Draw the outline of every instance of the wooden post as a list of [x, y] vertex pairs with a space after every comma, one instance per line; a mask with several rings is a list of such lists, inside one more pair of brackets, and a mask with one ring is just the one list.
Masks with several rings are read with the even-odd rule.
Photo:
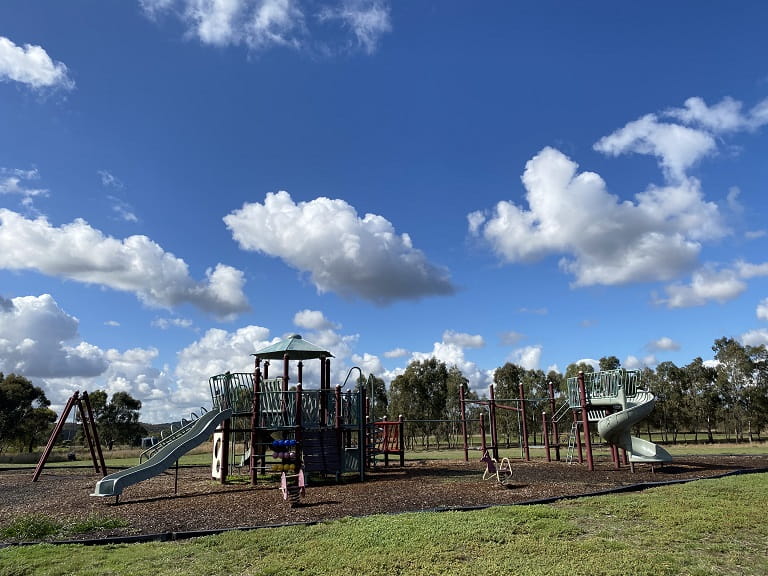
[[490, 430], [492, 446], [491, 448], [493, 457], [498, 460], [498, 444], [496, 422], [496, 407], [495, 400], [494, 387], [491, 383], [489, 387], [489, 408]]
[[547, 431], [548, 426], [547, 428], [546, 412], [542, 411], [542, 434], [544, 438], [544, 443], [546, 455], [547, 462], [551, 462], [550, 448], [549, 439], [549, 435]]
[[91, 425], [95, 447], [101, 470], [100, 474], [107, 475], [107, 470], [98, 432], [98, 430], [88, 393], [84, 390], [82, 397], [82, 401], [85, 407], [87, 418]]
[[467, 432], [466, 409], [465, 401], [464, 386], [462, 385], [459, 390], [462, 432], [463, 440], [464, 461], [468, 463], [468, 443]]
[[[259, 395], [261, 374], [260, 367], [260, 360], [257, 356], [255, 360], [255, 366], [253, 378], [252, 404], [251, 411], [250, 450], [249, 469], [250, 481], [253, 486], [257, 483], [257, 468], [259, 461], [257, 454], [262, 454], [260, 445], [257, 453], [257, 444], [263, 440], [257, 432], [257, 428], [259, 424], [260, 399]], [[265, 466], [265, 461], [263, 458], [261, 464]]]
[[35, 482], [38, 480], [40, 475], [56, 441], [57, 438], [64, 426], [72, 408], [79, 399], [79, 392], [75, 391], [73, 395], [69, 399], [53, 431], [50, 436], [47, 444], [34, 471], [32, 481]]
[[520, 400], [520, 407], [522, 422], [522, 431], [525, 460], [530, 462], [530, 455], [528, 439], [527, 422], [524, 394], [524, 387], [522, 382], [520, 382], [518, 387]]

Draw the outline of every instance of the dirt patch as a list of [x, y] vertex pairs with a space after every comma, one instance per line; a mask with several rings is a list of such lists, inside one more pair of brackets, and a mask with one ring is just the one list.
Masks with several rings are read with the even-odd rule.
[[711, 477], [738, 470], [768, 470], [768, 456], [722, 456], [677, 458], [673, 463], [652, 470], [648, 465], [638, 465], [634, 474], [626, 467], [616, 470], [611, 462], [597, 461], [593, 473], [583, 464], [512, 461], [512, 476], [506, 487], [481, 477], [485, 466], [477, 461], [408, 461], [405, 467], [379, 467], [369, 473], [366, 482], [325, 480], [313, 478], [298, 506], [291, 508], [273, 482], [255, 486], [245, 483], [220, 484], [211, 480], [209, 467], [181, 468], [178, 472], [178, 493], [174, 494], [175, 475], [173, 469], [157, 477], [125, 489], [117, 504], [114, 498], [99, 498], [90, 496], [99, 477], [90, 469], [46, 469], [38, 481], [33, 483], [31, 470], [0, 471], [0, 510], [3, 524], [15, 518], [32, 514], [43, 514], [63, 521], [95, 515], [121, 518], [127, 523], [127, 527], [78, 536], [84, 539], [209, 530], [303, 522], [314, 522], [352, 516], [447, 508], [465, 508], [506, 504], [598, 492], [641, 483], [655, 483]]

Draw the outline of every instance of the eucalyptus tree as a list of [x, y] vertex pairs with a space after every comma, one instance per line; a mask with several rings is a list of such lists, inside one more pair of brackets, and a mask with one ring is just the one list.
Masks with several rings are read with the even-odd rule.
[[715, 358], [718, 362], [717, 369], [717, 382], [723, 405], [727, 438], [733, 429], [737, 442], [744, 439], [745, 428], [751, 440], [754, 426], [758, 431], [765, 423], [766, 396], [768, 389], [765, 364], [768, 359], [768, 354], [764, 345], [757, 346], [743, 345], [734, 339], [725, 337], [716, 340], [712, 348], [715, 353]]
[[705, 364], [701, 357], [697, 357], [693, 361], [682, 368], [682, 377], [686, 384], [686, 388], [693, 404], [691, 419], [691, 427], [694, 433], [694, 441], [698, 441], [698, 433], [699, 429], [705, 429], [707, 434], [707, 441], [711, 443], [714, 441], [713, 430], [715, 429], [721, 404], [721, 399], [716, 385], [717, 371], [713, 366]]
[[443, 419], [445, 412], [448, 393], [449, 372], [445, 363], [433, 357], [422, 361], [413, 361], [406, 368], [403, 374], [397, 376], [391, 383], [389, 404], [392, 411], [402, 415], [413, 422], [413, 430], [421, 435], [423, 444], [429, 449], [430, 439], [437, 427], [438, 421]]
[[36, 386], [26, 377], [12, 373], [6, 376], [0, 371], [0, 453], [4, 449], [11, 446], [31, 452], [41, 443], [45, 441], [57, 416], [55, 412], [49, 408], [50, 403], [42, 388]]
[[509, 407], [497, 409], [496, 414], [497, 435], [502, 434], [505, 440], [506, 447], [510, 446], [513, 433], [519, 436], [519, 412], [510, 409], [520, 409], [519, 403], [520, 399], [519, 386], [525, 378], [526, 370], [518, 365], [508, 362], [496, 369], [493, 376], [495, 397], [502, 406]]

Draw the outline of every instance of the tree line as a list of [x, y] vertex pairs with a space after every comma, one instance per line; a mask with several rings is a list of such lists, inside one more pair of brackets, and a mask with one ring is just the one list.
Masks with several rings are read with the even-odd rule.
[[[678, 366], [671, 362], [662, 362], [653, 369], [645, 367], [641, 372], [641, 384], [658, 398], [655, 409], [641, 425], [651, 439], [655, 434], [664, 442], [676, 442], [682, 433], [694, 440], [714, 441], [716, 435], [730, 441], [761, 440], [761, 434], [768, 424], [768, 352], [765, 345], [756, 346], [744, 345], [734, 339], [723, 337], [713, 343], [714, 362], [704, 362], [700, 356], [684, 366]], [[478, 402], [488, 399], [469, 390], [468, 381], [456, 366], [450, 367], [435, 358], [410, 363], [402, 374], [394, 378], [387, 392], [383, 381], [374, 378], [373, 390], [374, 418], [395, 420], [400, 414], [409, 422], [406, 441], [409, 447], [419, 444], [424, 447], [458, 446], [460, 430], [459, 388], [463, 388], [468, 405], [467, 418], [475, 422], [483, 408]], [[569, 365], [565, 372], [533, 370], [508, 362], [494, 371], [493, 379], [496, 402], [504, 407], [497, 409], [497, 429], [499, 440], [508, 446], [518, 441], [521, 425], [519, 412], [509, 409], [519, 407], [519, 384], [523, 385], [527, 421], [526, 427], [533, 445], [542, 437], [542, 412], [550, 413], [549, 396], [550, 382], [554, 390], [558, 406], [566, 401], [568, 378], [596, 370], [592, 364], [583, 362]], [[597, 370], [615, 370], [622, 367], [616, 356], [606, 356], [599, 359]]]
[[[50, 403], [43, 390], [22, 375], [12, 374], [5, 375], [0, 371], [0, 451], [33, 452], [38, 446], [45, 444], [58, 417], [57, 413], [50, 409]], [[96, 390], [89, 395], [100, 440], [106, 448], [112, 450], [115, 444], [136, 445], [140, 443], [140, 438], [148, 432], [139, 422], [141, 403], [126, 392], [116, 392], [110, 397], [104, 390]], [[79, 414], [75, 415], [79, 423]]]
[[[700, 356], [682, 367], [668, 361], [642, 370], [641, 383], [658, 398], [655, 409], [642, 425], [649, 438], [660, 435], [661, 441], [676, 442], [681, 434], [712, 442], [716, 436], [735, 441], [759, 439], [768, 422], [768, 352], [765, 346], [744, 345], [734, 339], [723, 337], [713, 343], [714, 362], [704, 362]], [[470, 390], [467, 379], [458, 368], [434, 358], [411, 362], [387, 387], [383, 380], [374, 376], [358, 380], [357, 387], [366, 386], [372, 403], [372, 419], [395, 419], [401, 414], [409, 422], [406, 441], [410, 447], [420, 444], [425, 447], [458, 447], [461, 431], [460, 390], [464, 389], [468, 420], [476, 421], [484, 408], [478, 402], [488, 399]], [[529, 369], [508, 362], [494, 371], [493, 379], [496, 401], [504, 407], [497, 410], [498, 439], [508, 445], [517, 441], [520, 428], [519, 414], [510, 403], [519, 400], [519, 384], [523, 385], [527, 416], [526, 427], [534, 445], [542, 436], [541, 412], [550, 412], [548, 390], [552, 384], [559, 404], [565, 402], [567, 379], [583, 372], [596, 370], [590, 363], [570, 363], [564, 373]], [[31, 451], [45, 442], [57, 417], [43, 391], [21, 375], [0, 373], [0, 453], [6, 450]], [[147, 432], [138, 420], [142, 403], [125, 392], [116, 392], [109, 398], [105, 391], [97, 390], [89, 394], [101, 442], [110, 449], [116, 444], [136, 445]], [[599, 359], [598, 370], [614, 370], [622, 367], [616, 356], [606, 356]]]

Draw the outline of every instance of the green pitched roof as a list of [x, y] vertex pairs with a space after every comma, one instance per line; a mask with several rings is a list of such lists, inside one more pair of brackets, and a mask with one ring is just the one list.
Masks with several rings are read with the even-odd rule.
[[257, 351], [253, 355], [263, 359], [282, 359], [286, 353], [291, 360], [304, 360], [309, 359], [334, 357], [331, 353], [303, 339], [301, 335], [297, 334], [293, 334], [286, 339]]

